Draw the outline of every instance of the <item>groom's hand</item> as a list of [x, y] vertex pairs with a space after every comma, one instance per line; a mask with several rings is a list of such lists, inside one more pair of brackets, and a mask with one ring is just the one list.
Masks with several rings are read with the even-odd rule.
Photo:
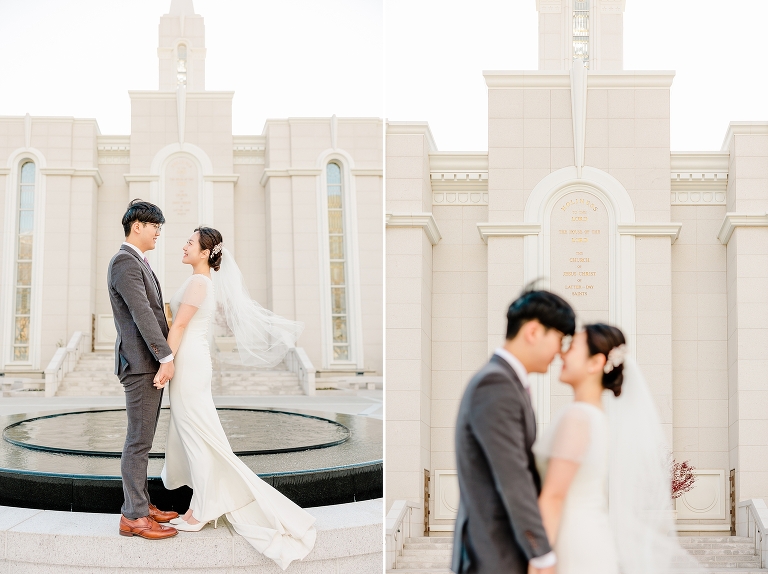
[[529, 564], [528, 570], [528, 574], [555, 574], [555, 566], [550, 567], [545, 569], [538, 569], [533, 566]]
[[175, 369], [173, 360], [161, 364], [159, 369], [154, 379], [154, 386], [159, 389], [161, 389], [165, 387], [169, 380], [173, 377]]

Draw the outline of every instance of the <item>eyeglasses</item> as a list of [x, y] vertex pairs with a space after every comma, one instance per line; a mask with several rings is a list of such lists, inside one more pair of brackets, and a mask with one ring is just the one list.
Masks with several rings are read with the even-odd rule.
[[144, 225], [150, 225], [154, 227], [158, 232], [161, 231], [162, 227], [162, 225], [150, 222], [140, 222]]

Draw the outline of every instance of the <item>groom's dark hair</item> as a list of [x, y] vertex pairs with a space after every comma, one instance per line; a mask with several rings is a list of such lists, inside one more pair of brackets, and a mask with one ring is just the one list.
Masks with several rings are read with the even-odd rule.
[[162, 212], [158, 206], [140, 199], [135, 199], [130, 202], [126, 211], [122, 219], [122, 224], [124, 229], [125, 237], [129, 237], [131, 228], [134, 222], [138, 221], [142, 223], [153, 223], [159, 225], [165, 224], [165, 220]]
[[535, 290], [529, 285], [520, 296], [510, 306], [507, 313], [508, 321], [506, 339], [510, 340], [515, 338], [523, 324], [532, 320], [536, 320], [547, 329], [555, 329], [566, 335], [573, 335], [575, 331], [575, 313], [569, 304], [559, 296], [545, 290]]

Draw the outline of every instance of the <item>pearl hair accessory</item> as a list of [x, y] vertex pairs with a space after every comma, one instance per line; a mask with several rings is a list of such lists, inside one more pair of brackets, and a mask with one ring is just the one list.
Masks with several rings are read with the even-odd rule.
[[626, 344], [622, 344], [616, 347], [615, 347], [608, 353], [606, 363], [603, 370], [607, 374], [613, 371], [617, 367], [623, 364], [626, 356], [627, 348]]
[[219, 243], [214, 247], [212, 251], [212, 255], [217, 255], [222, 249], [223, 243]]

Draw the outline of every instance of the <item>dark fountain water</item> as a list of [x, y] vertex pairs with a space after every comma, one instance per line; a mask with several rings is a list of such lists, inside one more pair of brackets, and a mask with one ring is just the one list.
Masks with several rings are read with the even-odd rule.
[[[303, 507], [343, 503], [383, 497], [383, 436], [381, 420], [343, 414], [228, 407], [217, 409], [225, 432], [234, 451], [256, 474]], [[120, 456], [127, 426], [125, 410], [80, 409], [41, 413], [29, 413], [0, 417], [3, 440], [0, 444], [0, 505], [56, 510], [119, 513], [123, 498], [120, 470]], [[159, 477], [162, 468], [169, 416], [169, 410], [163, 408], [149, 462], [149, 485], [151, 498], [158, 506], [182, 511], [187, 509], [192, 490], [186, 487], [170, 491], [165, 489]]]

